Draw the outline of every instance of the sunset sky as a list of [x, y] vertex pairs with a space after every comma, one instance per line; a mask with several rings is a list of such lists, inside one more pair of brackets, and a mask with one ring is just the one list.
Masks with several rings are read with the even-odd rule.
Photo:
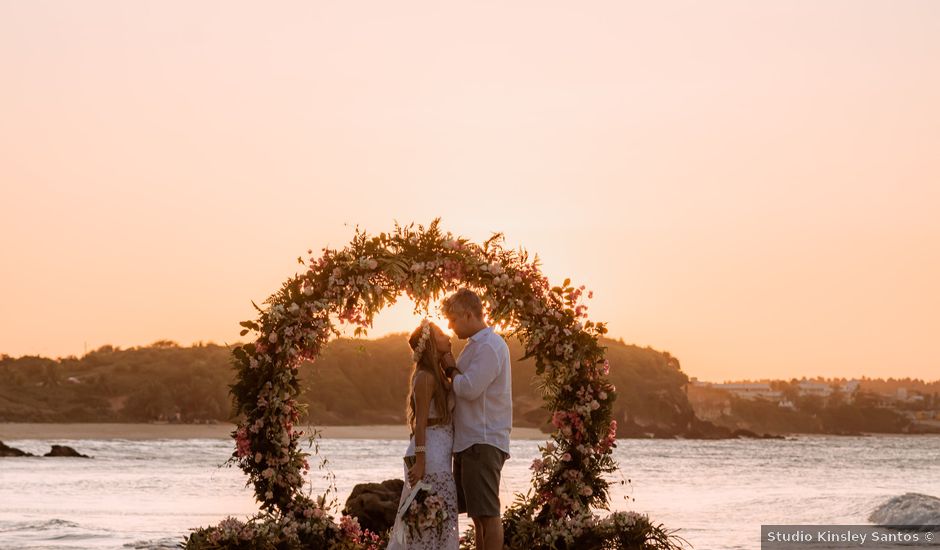
[[[548, 277], [586, 285], [595, 292], [590, 317], [608, 322], [612, 336], [676, 354], [687, 374], [708, 380], [825, 375], [940, 378], [940, 1], [695, 2], [339, 2], [0, 1], [0, 289], [0, 354], [80, 355], [101, 345], [144, 346], [156, 340], [236, 342], [239, 321], [255, 317], [249, 300], [262, 301], [298, 268], [296, 256], [348, 242], [356, 225], [375, 233], [390, 229], [394, 221], [426, 223], [441, 216], [444, 228], [478, 241], [497, 231], [541, 257]], [[418, 321], [405, 306], [384, 312], [372, 335], [409, 329]]]

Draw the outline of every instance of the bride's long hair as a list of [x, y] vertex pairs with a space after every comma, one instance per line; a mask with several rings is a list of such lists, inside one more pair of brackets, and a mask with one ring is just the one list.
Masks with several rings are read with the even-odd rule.
[[[450, 423], [452, 419], [451, 409], [449, 405], [450, 398], [445, 382], [444, 377], [440, 364], [440, 356], [436, 345], [434, 331], [442, 331], [433, 323], [429, 323], [431, 332], [418, 359], [414, 364], [410, 379], [411, 383], [406, 408], [406, 415], [410, 428], [414, 432], [416, 422], [414, 380], [419, 371], [425, 371], [432, 375], [435, 382], [432, 390], [433, 404], [437, 417], [442, 419], [446, 423]], [[423, 326], [419, 325], [411, 334], [408, 341], [412, 351], [416, 349], [421, 338]]]

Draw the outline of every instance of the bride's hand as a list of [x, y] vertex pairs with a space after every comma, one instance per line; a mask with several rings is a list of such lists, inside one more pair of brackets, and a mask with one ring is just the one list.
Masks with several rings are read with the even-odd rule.
[[425, 463], [424, 459], [419, 457], [413, 466], [409, 469], [408, 474], [408, 481], [410, 486], [414, 486], [423, 479], [425, 471]]

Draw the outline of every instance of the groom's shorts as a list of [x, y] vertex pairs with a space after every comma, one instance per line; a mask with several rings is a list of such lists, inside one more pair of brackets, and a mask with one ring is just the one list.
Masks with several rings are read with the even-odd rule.
[[493, 517], [500, 517], [499, 486], [502, 467], [507, 457], [506, 453], [496, 447], [485, 444], [476, 444], [454, 455], [454, 472], [457, 491], [458, 513], [467, 513], [470, 518]]

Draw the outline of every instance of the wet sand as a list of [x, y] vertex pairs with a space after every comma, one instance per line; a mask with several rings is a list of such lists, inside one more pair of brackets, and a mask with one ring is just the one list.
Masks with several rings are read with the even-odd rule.
[[[165, 439], [228, 439], [235, 426], [228, 424], [178, 424], [130, 423], [0, 423], [0, 441], [7, 440], [38, 439], [46, 440], [117, 439], [140, 440]], [[334, 439], [378, 439], [399, 440], [408, 438], [409, 433], [405, 425], [367, 425], [365, 426], [318, 426], [323, 438]], [[549, 438], [536, 428], [513, 428], [512, 438], [543, 440]], [[301, 427], [307, 435], [311, 433], [311, 427]]]

